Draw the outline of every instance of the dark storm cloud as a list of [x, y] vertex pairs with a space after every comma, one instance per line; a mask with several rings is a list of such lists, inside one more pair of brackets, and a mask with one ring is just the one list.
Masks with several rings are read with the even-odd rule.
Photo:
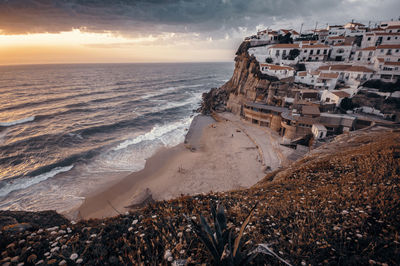
[[[68, 31], [75, 27], [89, 31], [115, 31], [124, 34], [157, 34], [161, 32], [194, 32], [207, 33], [240, 27], [253, 27], [260, 23], [270, 23], [274, 19], [294, 19], [298, 17], [323, 17], [327, 11], [337, 13], [337, 17], [356, 4], [361, 5], [369, 1], [345, 0], [336, 1], [330, 0], [205, 0], [121, 0], [115, 1], [103, 0], [0, 0], [0, 28], [6, 34]], [[370, 1], [379, 2], [381, 6], [387, 5], [389, 10], [400, 10], [399, 1], [392, 0]]]

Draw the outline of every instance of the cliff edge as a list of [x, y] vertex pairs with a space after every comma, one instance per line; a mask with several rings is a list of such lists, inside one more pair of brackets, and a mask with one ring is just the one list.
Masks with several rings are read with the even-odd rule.
[[260, 70], [260, 65], [254, 56], [249, 55], [248, 50], [250, 46], [250, 42], [243, 42], [237, 50], [235, 60], [235, 68], [231, 79], [222, 86], [218, 88], [213, 88], [207, 93], [203, 93], [203, 101], [199, 110], [203, 114], [209, 114], [213, 111], [224, 111], [228, 109], [235, 113], [240, 112], [240, 107], [237, 103], [248, 100], [250, 101], [254, 101], [258, 99], [265, 99], [269, 87], [271, 83], [280, 81], [278, 78], [264, 74]]

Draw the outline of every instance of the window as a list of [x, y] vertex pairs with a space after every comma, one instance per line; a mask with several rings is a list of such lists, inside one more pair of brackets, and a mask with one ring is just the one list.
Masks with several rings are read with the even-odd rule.
[[317, 53], [315, 54], [320, 54], [320, 49], [317, 49]]
[[395, 52], [398, 53], [399, 51], [399, 49], [396, 49]]
[[282, 56], [286, 56], [286, 50], [283, 50], [282, 55]]
[[370, 61], [371, 58], [366, 59], [369, 61]]
[[311, 56], [313, 54], [313, 50], [311, 48], [310, 53]]
[[392, 37], [387, 37], [388, 42], [391, 38]]
[[276, 50], [276, 56], [279, 56], [280, 55], [279, 50]]
[[370, 51], [369, 54], [369, 56], [372, 56], [372, 51]]
[[369, 38], [366, 40], [370, 41], [371, 39], [371, 37], [367, 37]]
[[326, 55], [327, 53], [327, 49], [324, 49], [324, 50], [323, 54]]

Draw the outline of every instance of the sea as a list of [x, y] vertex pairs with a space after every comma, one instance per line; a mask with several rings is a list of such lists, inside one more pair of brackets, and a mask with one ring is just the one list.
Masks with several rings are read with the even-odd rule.
[[147, 158], [151, 157], [160, 147], [169, 147], [182, 143], [192, 120], [196, 114], [193, 110], [199, 107], [203, 93], [222, 85], [231, 77], [234, 68], [233, 63], [186, 63], [166, 64], [84, 64], [0, 66], [0, 210], [17, 210], [36, 211], [53, 209], [62, 212], [66, 212], [80, 205], [87, 194], [118, 180], [129, 173], [143, 169]]

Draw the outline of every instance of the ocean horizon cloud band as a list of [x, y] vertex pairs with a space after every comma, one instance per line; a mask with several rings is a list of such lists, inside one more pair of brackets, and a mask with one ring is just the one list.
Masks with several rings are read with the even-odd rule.
[[[240, 32], [246, 28], [249, 33], [254, 32], [257, 25], [281, 25], [286, 23], [289, 27], [298, 27], [297, 23], [303, 19], [306, 24], [312, 27], [319, 18], [321, 23], [336, 22], [344, 22], [341, 20], [356, 19], [360, 20], [383, 19], [398, 16], [397, 12], [400, 8], [400, 2], [396, 0], [342, 0], [338, 1], [322, 0], [251, 0], [247, 1], [237, 0], [148, 0], [123, 0], [119, 1], [103, 0], [90, 1], [77, 0], [0, 0], [0, 34], [54, 33], [65, 32], [77, 29], [83, 32], [113, 32], [130, 37], [157, 36], [167, 32], [182, 33], [195, 33], [214, 40], [227, 38], [225, 33]], [[340, 15], [336, 12], [341, 9]]]

